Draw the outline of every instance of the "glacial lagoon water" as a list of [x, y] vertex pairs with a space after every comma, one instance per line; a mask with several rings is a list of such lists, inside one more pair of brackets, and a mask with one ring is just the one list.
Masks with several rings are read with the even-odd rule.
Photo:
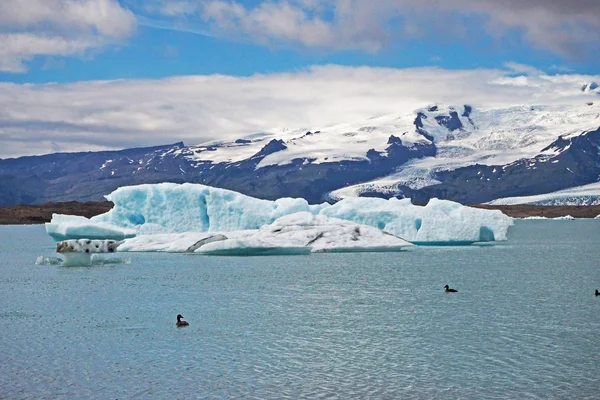
[[[224, 258], [193, 255], [140, 253], [109, 255], [90, 268], [35, 264], [38, 256], [55, 257], [53, 244], [41, 226], [2, 226], [0, 230], [0, 399], [157, 399], [162, 398], [255, 399], [434, 399], [539, 398], [574, 399], [597, 398], [600, 387], [600, 297], [594, 297], [594, 289], [600, 289], [600, 221], [519, 221], [510, 230], [508, 243], [492, 246], [414, 248], [401, 253], [361, 254], [313, 254], [309, 256]], [[175, 316], [181, 312], [191, 326], [175, 328]], [[461, 291], [456, 294], [445, 294], [442, 287], [447, 284]]]

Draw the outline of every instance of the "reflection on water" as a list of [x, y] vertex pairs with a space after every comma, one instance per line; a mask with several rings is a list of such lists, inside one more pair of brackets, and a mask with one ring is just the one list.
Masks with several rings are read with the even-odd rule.
[[[417, 399], [554, 398], [575, 399], [596, 398], [600, 386], [598, 342], [600, 303], [593, 290], [600, 287], [599, 248], [600, 221], [529, 221], [518, 223], [509, 234], [510, 243], [496, 246], [414, 248], [401, 253], [357, 254], [319, 254], [291, 257], [216, 258], [173, 254], [131, 254], [127, 260], [107, 258], [86, 268], [65, 268], [48, 256], [49, 268], [34, 268], [35, 254], [52, 254], [53, 245], [38, 227], [0, 227], [0, 350], [0, 398], [17, 399], [60, 398], [257, 398], [261, 399], [338, 398]], [[178, 329], [175, 324], [179, 312], [191, 323], [189, 327]], [[455, 294], [443, 293], [445, 283], [461, 291]]]
[[60, 265], [63, 263], [63, 259], [59, 257], [51, 257], [41, 256], [41, 255], [36, 258], [35, 264], [38, 265]]
[[[125, 256], [113, 257], [115, 256], [108, 256], [106, 257], [94, 254], [92, 257], [91, 266], [100, 265], [123, 264], [131, 264], [131, 257]], [[36, 258], [35, 263], [37, 265], [63, 265], [64, 263], [63, 258], [57, 257], [49, 257], [40, 255]]]

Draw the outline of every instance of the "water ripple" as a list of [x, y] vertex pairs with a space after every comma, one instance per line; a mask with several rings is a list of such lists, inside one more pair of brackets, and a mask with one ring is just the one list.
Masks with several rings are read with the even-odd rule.
[[[570, 221], [564, 226], [573, 231], [555, 233], [549, 227], [512, 232], [511, 245], [486, 248], [417, 249], [398, 254], [334, 254], [305, 257], [235, 258], [221, 259], [158, 254], [137, 254], [117, 268], [98, 265], [86, 268], [35, 268], [30, 254], [39, 254], [40, 248], [24, 248], [22, 254], [13, 252], [0, 261], [0, 399], [161, 398], [238, 399], [473, 399], [522, 398], [547, 399], [596, 398], [600, 382], [597, 371], [600, 357], [597, 351], [600, 304], [589, 283], [600, 281], [596, 264], [600, 251], [592, 242], [598, 232], [597, 226]], [[191, 324], [188, 328], [176, 329], [174, 316], [181, 312]], [[446, 282], [460, 289], [456, 295], [442, 292]], [[577, 238], [563, 245], [557, 237]], [[11, 230], [3, 242], [10, 246]]]

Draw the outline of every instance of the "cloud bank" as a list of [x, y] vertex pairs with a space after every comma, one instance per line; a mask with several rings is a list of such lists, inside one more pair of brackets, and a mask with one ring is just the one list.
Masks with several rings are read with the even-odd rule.
[[135, 80], [97, 81], [44, 85], [0, 83], [0, 158], [60, 151], [87, 151], [172, 143], [180, 140], [193, 145], [211, 140], [232, 139], [253, 133], [292, 128], [321, 129], [334, 124], [359, 121], [384, 114], [405, 114], [434, 103], [483, 107], [548, 104], [581, 105], [600, 98], [597, 94], [581, 92], [581, 85], [593, 81], [600, 82], [600, 76], [564, 75], [549, 76], [530, 67], [508, 63], [505, 69], [449, 70], [434, 68], [395, 69], [363, 67], [319, 66], [295, 72], [237, 77], [219, 75], [175, 77], [157, 80]]
[[500, 42], [510, 35], [516, 35], [533, 47], [568, 57], [593, 57], [594, 51], [600, 49], [600, 2], [596, 0], [470, 0], [274, 0], [250, 2], [221, 0], [155, 0], [151, 1], [129, 0], [131, 5], [144, 12], [169, 18], [175, 21], [197, 22], [217, 35], [264, 44], [283, 44], [339, 50], [359, 50], [375, 52], [398, 40], [443, 36], [445, 40], [478, 41], [477, 35], [485, 35]]
[[133, 33], [136, 24], [135, 15], [122, 7], [118, 1], [112, 0], [1, 0], [0, 5], [0, 71], [18, 73], [27, 71], [26, 62], [39, 55], [58, 56], [70, 56], [105, 47], [121, 41]]

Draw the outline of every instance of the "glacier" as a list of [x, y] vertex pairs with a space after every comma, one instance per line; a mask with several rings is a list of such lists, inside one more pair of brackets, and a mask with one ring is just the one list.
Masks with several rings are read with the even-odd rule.
[[600, 182], [596, 182], [591, 184], [575, 187], [549, 193], [529, 196], [513, 197], [500, 198], [487, 203], [493, 205], [509, 205], [524, 204], [546, 206], [581, 206], [600, 205]]
[[98, 238], [108, 233], [111, 239], [126, 239], [118, 251], [188, 251], [195, 243], [220, 235], [224, 237], [205, 244], [193, 251], [206, 254], [233, 254], [235, 249], [244, 254], [267, 252], [293, 253], [327, 251], [381, 251], [387, 249], [397, 250], [411, 243], [423, 245], [440, 244], [465, 244], [507, 240], [507, 232], [514, 220], [497, 210], [486, 210], [471, 208], [449, 201], [433, 199], [425, 206], [414, 206], [409, 199], [347, 198], [332, 205], [327, 203], [312, 205], [302, 198], [284, 198], [273, 201], [257, 199], [233, 191], [196, 184], [161, 183], [121, 187], [105, 197], [115, 204], [109, 212], [90, 218], [55, 215], [45, 229], [54, 238]]
[[[368, 126], [368, 135], [361, 135], [360, 139], [369, 143], [363, 150], [372, 148], [382, 152], [383, 145], [390, 135], [398, 135], [406, 145], [417, 143], [414, 138], [416, 116], [420, 123], [421, 129], [435, 144], [437, 151], [435, 157], [427, 157], [410, 160], [395, 172], [364, 182], [346, 186], [329, 193], [329, 198], [336, 200], [348, 197], [355, 197], [366, 192], [378, 192], [390, 197], [400, 193], [398, 186], [405, 186], [417, 190], [440, 183], [435, 177], [437, 172], [454, 170], [478, 164], [488, 166], [498, 165], [504, 166], [525, 158], [533, 158], [541, 153], [542, 149], [554, 142], [559, 137], [570, 138], [598, 128], [598, 103], [591, 106], [582, 101], [570, 104], [541, 104], [482, 107], [460, 106], [456, 104], [443, 104], [417, 109], [407, 115], [386, 115], [350, 126], [323, 128], [325, 134], [336, 139], [333, 143], [341, 143], [334, 149], [327, 149], [326, 155], [340, 154], [360, 156], [348, 138], [342, 135], [348, 132], [366, 133], [360, 130]], [[279, 157], [284, 164], [283, 157], [300, 157], [315, 158], [321, 156], [317, 149], [300, 154], [301, 144], [294, 142], [294, 152], [283, 151], [269, 157]], [[453, 114], [458, 129], [448, 128], [446, 121], [450, 121]], [[291, 140], [282, 134], [277, 136], [287, 142]], [[218, 151], [210, 153], [211, 159], [216, 159]], [[408, 136], [399, 132], [408, 132]]]

